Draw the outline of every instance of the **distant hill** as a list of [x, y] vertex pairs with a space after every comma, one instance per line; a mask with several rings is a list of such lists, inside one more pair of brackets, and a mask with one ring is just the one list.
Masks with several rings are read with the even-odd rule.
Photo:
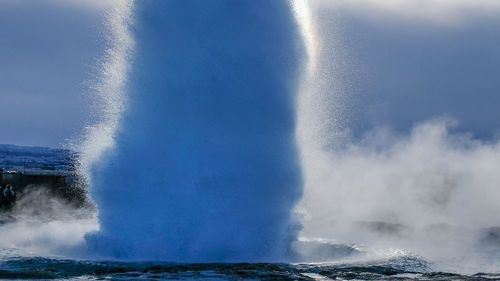
[[0, 168], [7, 170], [11, 170], [22, 171], [26, 169], [33, 170], [47, 170], [64, 171], [73, 170], [73, 164], [77, 154], [71, 150], [63, 149], [56, 149], [44, 147], [29, 147], [6, 144], [0, 144]]

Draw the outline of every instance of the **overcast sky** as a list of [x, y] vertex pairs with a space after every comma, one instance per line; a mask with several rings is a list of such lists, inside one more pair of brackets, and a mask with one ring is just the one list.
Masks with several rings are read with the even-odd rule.
[[[482, 138], [492, 138], [500, 127], [500, 12], [498, 1], [432, 0], [425, 1], [405, 0], [376, 1], [372, 0], [334, 1], [317, 0], [318, 6], [314, 14], [330, 51], [344, 54], [342, 75], [350, 84], [351, 125], [357, 135], [377, 126], [388, 126], [402, 132], [408, 131], [417, 122], [440, 116], [453, 117], [461, 123], [459, 130], [471, 132]], [[91, 121], [87, 81], [93, 81], [104, 48], [103, 15], [110, 8], [109, 1], [59, 0], [1, 0], [0, 5], [0, 116], [1, 123], [0, 143], [57, 147], [80, 134], [83, 126]]]
[[57, 147], [80, 133], [83, 125], [89, 121], [89, 105], [87, 81], [93, 80], [105, 42], [102, 22], [106, 6], [76, 1], [48, 0], [1, 0], [0, 5], [0, 116], [2, 127], [0, 133], [0, 143]]
[[332, 57], [333, 64], [342, 65], [334, 70], [342, 83], [348, 84], [344, 89], [351, 129], [357, 137], [376, 127], [387, 127], [401, 133], [408, 133], [415, 124], [439, 117], [454, 118], [459, 124], [456, 131], [471, 133], [479, 139], [490, 139], [499, 135], [500, 125], [500, 1], [480, 0], [384, 0], [367, 0], [337, 1], [317, 0], [315, 7], [315, 18], [319, 20], [320, 37], [326, 38], [323, 48], [338, 55]]

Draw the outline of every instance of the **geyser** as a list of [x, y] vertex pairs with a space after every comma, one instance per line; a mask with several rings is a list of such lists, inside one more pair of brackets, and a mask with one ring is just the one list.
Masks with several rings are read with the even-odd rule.
[[100, 231], [87, 235], [88, 254], [109, 258], [187, 262], [224, 261], [282, 261], [290, 258], [290, 243], [295, 240], [298, 229], [292, 210], [301, 193], [301, 177], [296, 157], [294, 105], [303, 46], [290, 5], [286, 0], [214, 1], [141, 1], [132, 4], [132, 24], [128, 28], [135, 42], [130, 53], [119, 44], [131, 44], [123, 25], [114, 28], [113, 51], [107, 68], [118, 67], [104, 71], [106, 81], [101, 89], [107, 102], [105, 122], [92, 131], [86, 146], [92, 147], [93, 138], [102, 140], [107, 148], [99, 157], [85, 155], [91, 176], [91, 193], [99, 208]]

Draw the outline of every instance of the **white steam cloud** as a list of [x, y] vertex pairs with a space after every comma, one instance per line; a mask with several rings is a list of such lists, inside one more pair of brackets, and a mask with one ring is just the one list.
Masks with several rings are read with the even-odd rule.
[[[303, 76], [297, 108], [297, 140], [300, 152], [304, 184], [304, 195], [296, 210], [302, 215], [303, 228], [301, 241], [334, 241], [367, 246], [378, 253], [415, 253], [439, 264], [437, 270], [464, 271], [494, 270], [500, 250], [500, 220], [498, 199], [500, 195], [500, 141], [496, 139], [487, 141], [476, 139], [470, 134], [457, 133], [453, 130], [457, 123], [449, 119], [436, 119], [427, 115], [428, 120], [413, 127], [408, 135], [396, 133], [387, 128], [374, 128], [359, 140], [350, 137], [350, 120], [356, 113], [352, 108], [357, 97], [356, 85], [351, 83], [368, 70], [352, 66], [362, 64], [363, 58], [357, 58], [343, 44], [349, 34], [342, 34], [342, 22], [335, 22], [335, 15], [342, 13], [375, 21], [382, 30], [388, 22], [397, 24], [418, 23], [451, 27], [500, 13], [500, 2], [484, 0], [477, 1], [417, 0], [391, 1], [364, 0], [334, 1], [308, 1], [312, 20], [302, 31], [305, 39], [314, 38], [314, 56], [318, 58], [314, 68]], [[355, 69], [360, 73], [347, 73]]]
[[20, 194], [12, 211], [3, 211], [0, 215], [0, 248], [2, 252], [0, 260], [4, 257], [8, 258], [14, 256], [48, 256], [72, 254], [75, 249], [84, 246], [84, 235], [89, 232], [98, 230], [99, 226], [95, 217], [95, 210], [89, 207], [76, 208], [74, 204], [57, 197], [46, 186], [29, 186]]
[[396, 135], [385, 129], [378, 129], [366, 134], [361, 141], [348, 144], [346, 148], [341, 150], [318, 149], [308, 156], [314, 160], [314, 166], [308, 169], [307, 186], [301, 204], [305, 227], [302, 235], [306, 237], [318, 237], [338, 240], [344, 243], [365, 243], [371, 246], [398, 246], [429, 258], [448, 258], [462, 255], [473, 256], [481, 251], [480, 246], [498, 247], [498, 241], [487, 241], [489, 232], [500, 225], [500, 206], [497, 201], [500, 196], [500, 141], [486, 142], [474, 139], [471, 135], [450, 133], [453, 123], [448, 120], [433, 120], [415, 126], [409, 136]]

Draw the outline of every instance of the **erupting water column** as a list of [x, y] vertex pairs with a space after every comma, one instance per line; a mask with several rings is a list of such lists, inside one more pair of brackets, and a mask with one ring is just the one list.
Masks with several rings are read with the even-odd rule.
[[[110, 101], [107, 107], [112, 109], [104, 125], [109, 131], [93, 130], [94, 138], [99, 138], [99, 132], [111, 134], [111, 138], [105, 138], [108, 148], [98, 158], [90, 159], [91, 193], [99, 208], [100, 231], [86, 236], [90, 255], [139, 260], [165, 260], [182, 262], [217, 261], [282, 261], [290, 258], [290, 244], [295, 240], [299, 227], [293, 216], [294, 205], [301, 195], [301, 173], [297, 162], [295, 138], [295, 100], [300, 63], [304, 50], [290, 3], [284, 0], [215, 1], [160, 1], [140, 0], [124, 10], [132, 8], [133, 24], [129, 27], [134, 39], [133, 58], [125, 68], [121, 63], [130, 52], [119, 52], [121, 44], [130, 44], [127, 32], [121, 32], [129, 19], [124, 18], [113, 42], [118, 52], [111, 52], [110, 66], [119, 66], [122, 75], [128, 71], [127, 79], [122, 82], [122, 76], [106, 75], [107, 83], [117, 86], [112, 91], [123, 92], [124, 96], [108, 93], [103, 94], [119, 97]], [[92, 135], [87, 145], [91, 147]]]

